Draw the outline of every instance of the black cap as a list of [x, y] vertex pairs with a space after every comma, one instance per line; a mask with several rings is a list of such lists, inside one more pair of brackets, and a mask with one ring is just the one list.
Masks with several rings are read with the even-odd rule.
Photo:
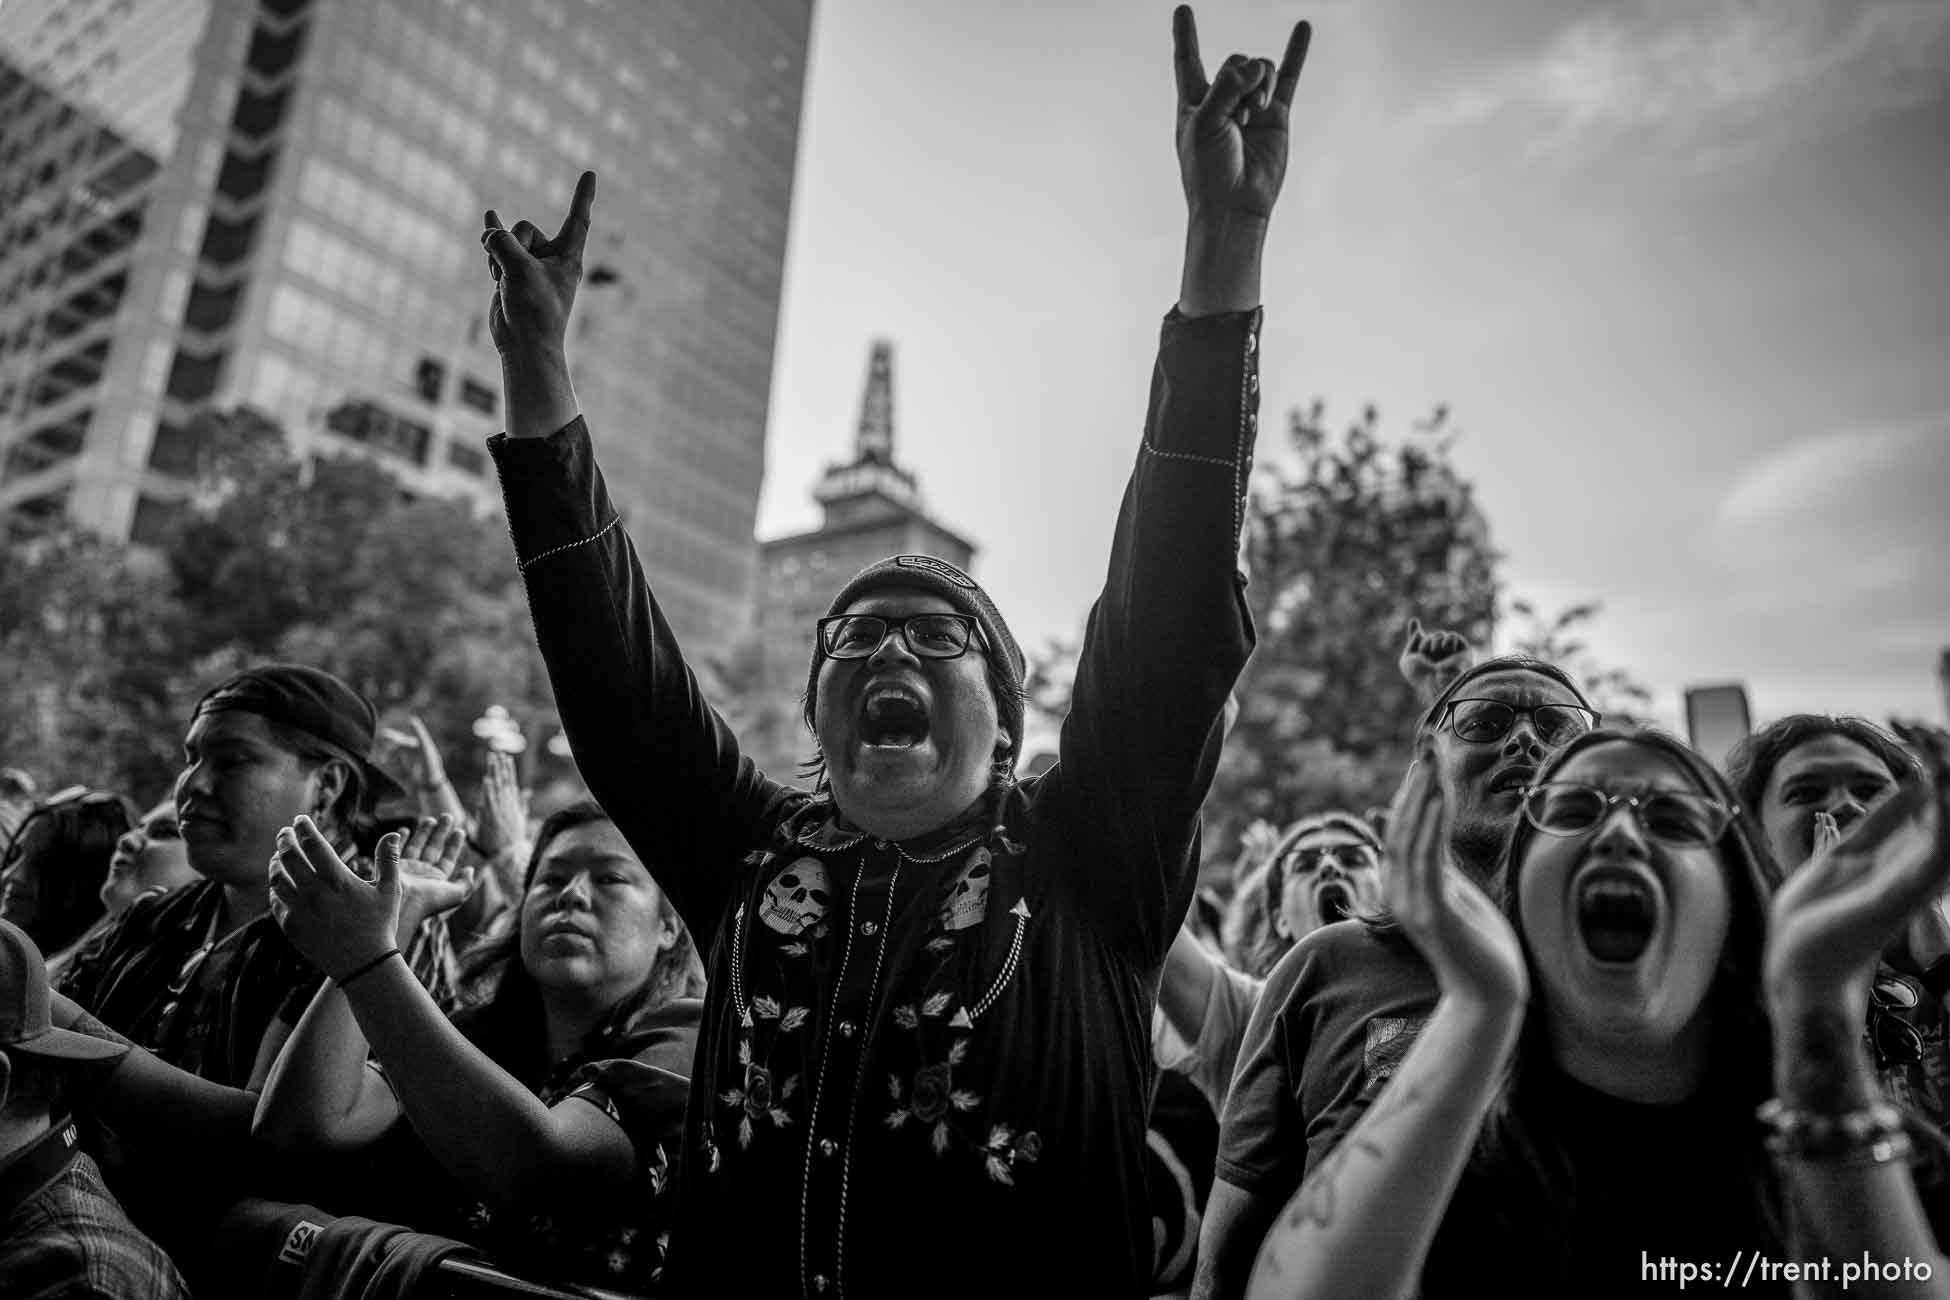
[[315, 667], [293, 664], [268, 664], [240, 671], [207, 693], [198, 702], [191, 720], [207, 712], [230, 710], [248, 712], [299, 730], [338, 750], [361, 767], [375, 802], [404, 795], [404, 788], [369, 759], [377, 729], [377, 713], [371, 702], [336, 676]]

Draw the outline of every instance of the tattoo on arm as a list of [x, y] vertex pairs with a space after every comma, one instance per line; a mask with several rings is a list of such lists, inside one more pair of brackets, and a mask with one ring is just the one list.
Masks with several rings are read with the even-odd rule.
[[[1308, 1225], [1324, 1229], [1333, 1223], [1337, 1198], [1337, 1178], [1356, 1153], [1377, 1161], [1387, 1158], [1387, 1149], [1377, 1141], [1350, 1132], [1306, 1179], [1293, 1201], [1285, 1220], [1285, 1227], [1292, 1230]], [[1419, 1080], [1400, 1078], [1384, 1092], [1361, 1122], [1377, 1125], [1422, 1103], [1427, 1092]]]

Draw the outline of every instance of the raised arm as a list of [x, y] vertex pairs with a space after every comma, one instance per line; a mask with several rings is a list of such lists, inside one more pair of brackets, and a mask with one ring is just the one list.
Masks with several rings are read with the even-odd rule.
[[1403, 1297], [1415, 1292], [1425, 1260], [1517, 1040], [1528, 995], [1528, 976], [1518, 942], [1507, 921], [1474, 885], [1442, 860], [1448, 836], [1432, 764], [1423, 760], [1412, 769], [1390, 821], [1390, 908], [1430, 962], [1442, 991], [1436, 1010], [1382, 1093], [1338, 1146], [1311, 1172], [1264, 1240], [1248, 1294], [1254, 1300], [1294, 1297]]
[[549, 1108], [459, 1033], [396, 954], [402, 892], [397, 834], [384, 838], [375, 856], [378, 882], [368, 885], [347, 868], [308, 819], [279, 833], [279, 854], [272, 875], [273, 913], [298, 949], [328, 974], [346, 999], [415, 1132], [431, 1154], [474, 1195], [497, 1207], [562, 1201], [580, 1203], [625, 1191], [635, 1179], [637, 1158], [627, 1133], [595, 1106], [571, 1098]]
[[506, 230], [491, 210], [482, 237], [495, 283], [489, 327], [502, 361], [508, 433], [491, 441], [519, 566], [560, 714], [581, 775], [679, 909], [701, 949], [708, 951], [737, 863], [763, 840], [792, 792], [764, 778], [742, 754], [729, 728], [703, 696], [654, 597], [599, 470], [569, 376], [565, 331], [580, 279], [595, 190], [594, 173], [583, 173], [563, 225], [552, 240], [526, 221]]
[[1216, 768], [1226, 698], [1254, 642], [1237, 566], [1245, 489], [1257, 427], [1260, 275], [1265, 231], [1285, 173], [1289, 108], [1310, 38], [1306, 23], [1295, 26], [1281, 65], [1236, 54], [1207, 82], [1189, 8], [1174, 15], [1178, 155], [1187, 204], [1186, 250], [1179, 303], [1164, 325], [1141, 449], [1118, 515], [1106, 583], [1087, 624], [1059, 755], [1083, 889], [1107, 934], [1136, 961], [1161, 962], [1192, 897], [1198, 811]]
[[1412, 619], [1398, 662], [1398, 669], [1423, 706], [1430, 706], [1456, 678], [1469, 669], [1475, 658], [1462, 634], [1447, 630], [1424, 631], [1419, 619]]
[[[1853, 1281], [1848, 1295], [1950, 1296], [1950, 1272], [1919, 1204], [1905, 1156], [1909, 1144], [1864, 1052], [1861, 1030], [1877, 956], [1950, 882], [1950, 738], [1935, 730], [1903, 728], [1904, 736], [1925, 760], [1926, 784], [1906, 787], [1854, 827], [1846, 839], [1829, 844], [1791, 877], [1772, 903], [1763, 971], [1767, 1006], [1776, 1037], [1775, 1101], [1766, 1111], [1775, 1135], [1770, 1141], [1784, 1187], [1796, 1257], [1842, 1260], [1929, 1261], [1935, 1272], [1929, 1281], [1878, 1278]], [[1840, 1294], [1838, 1276], [1825, 1286], [1804, 1282], [1798, 1295]]]

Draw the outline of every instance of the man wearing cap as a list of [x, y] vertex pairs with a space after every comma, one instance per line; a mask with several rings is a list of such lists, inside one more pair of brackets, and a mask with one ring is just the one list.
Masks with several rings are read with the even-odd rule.
[[259, 1088], [279, 1046], [323, 978], [289, 943], [269, 915], [268, 872], [279, 828], [309, 814], [335, 843], [349, 845], [355, 821], [399, 787], [369, 760], [377, 720], [371, 703], [336, 677], [308, 665], [272, 664], [241, 671], [201, 697], [184, 741], [185, 766], [176, 781], [175, 799], [190, 866], [205, 879], [134, 906], [101, 941], [79, 955], [63, 977], [59, 990], [112, 1027], [181, 1069], [232, 1088]]
[[1216, 765], [1223, 703], [1253, 641], [1235, 561], [1256, 424], [1260, 251], [1285, 166], [1288, 111], [1308, 38], [1299, 24], [1281, 66], [1235, 55], [1208, 86], [1187, 9], [1176, 15], [1179, 156], [1190, 216], [1180, 302], [1165, 322], [1141, 447], [1113, 539], [1108, 579], [1088, 625], [1058, 764], [1035, 779], [1013, 777], [1021, 742], [1023, 657], [999, 610], [967, 574], [930, 556], [895, 556], [846, 583], [812, 635], [806, 715], [818, 745], [819, 791], [811, 797], [757, 773], [688, 670], [608, 497], [569, 381], [564, 342], [594, 190], [586, 174], [558, 237], [490, 217], [484, 239], [498, 285], [489, 322], [503, 361], [509, 434], [491, 441], [541, 646], [581, 772], [686, 918], [710, 970], [683, 1154], [683, 1220], [673, 1240], [671, 1275], [680, 1294], [826, 1295], [1144, 1294], [1154, 1255], [1144, 1187], [1149, 1021], [1161, 961], [1194, 892], [1198, 808]]
[[[1340, 921], [1306, 935], [1271, 971], [1247, 1028], [1222, 1113], [1216, 1178], [1201, 1230], [1196, 1298], [1243, 1295], [1264, 1233], [1312, 1166], [1328, 1154], [1381, 1090], [1435, 1006], [1439, 991], [1431, 969], [1392, 922]], [[1527, 788], [1546, 754], [1601, 721], [1581, 691], [1561, 669], [1540, 660], [1511, 656], [1482, 660], [1453, 675], [1422, 716], [1417, 732], [1429, 738], [1451, 824], [1448, 860], [1495, 897], [1494, 872]]]
[[188, 1291], [172, 1260], [136, 1229], [107, 1189], [93, 1161], [80, 1148], [77, 1130], [62, 1100], [74, 1076], [95, 1063], [117, 1060], [130, 1050], [123, 1044], [54, 1027], [50, 1018], [50, 996], [42, 956], [19, 928], [0, 920], [0, 1292], [20, 1300], [52, 1300], [69, 1297], [188, 1297]]

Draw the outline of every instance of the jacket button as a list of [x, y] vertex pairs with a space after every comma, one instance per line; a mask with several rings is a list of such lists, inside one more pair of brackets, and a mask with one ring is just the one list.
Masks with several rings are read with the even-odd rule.
[[823, 1293], [828, 1289], [829, 1284], [829, 1280], [824, 1274], [819, 1275], [815, 1275], [812, 1280], [813, 1287], [816, 1292]]
[[819, 1148], [822, 1156], [830, 1158], [837, 1152], [837, 1145], [831, 1138], [820, 1141]]
[[859, 932], [864, 936], [871, 937], [877, 933], [879, 928], [876, 922], [868, 920], [862, 923], [859, 928]]
[[849, 1020], [840, 1022], [838, 1028], [842, 1037], [850, 1039], [854, 1036], [857, 1030], [857, 1025], [853, 1022]]

